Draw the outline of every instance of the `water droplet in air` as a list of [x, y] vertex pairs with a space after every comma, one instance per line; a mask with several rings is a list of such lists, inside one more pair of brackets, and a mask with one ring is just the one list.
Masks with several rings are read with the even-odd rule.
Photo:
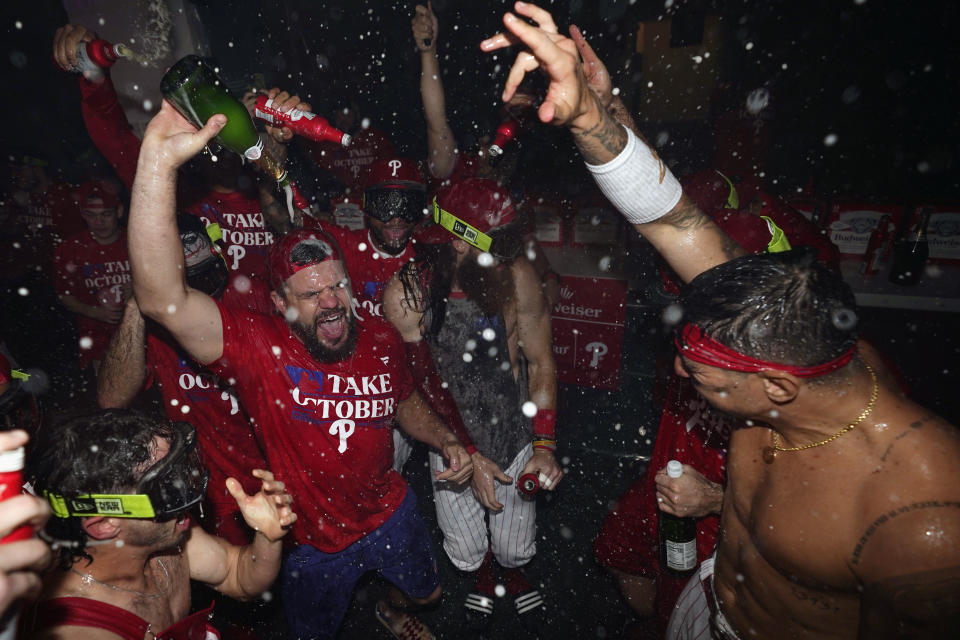
[[522, 412], [526, 417], [531, 418], [535, 417], [538, 412], [538, 407], [534, 402], [530, 401], [525, 401], [522, 406]]
[[88, 336], [84, 336], [79, 339], [79, 347], [84, 350], [88, 350], [92, 348], [93, 344], [92, 338]]

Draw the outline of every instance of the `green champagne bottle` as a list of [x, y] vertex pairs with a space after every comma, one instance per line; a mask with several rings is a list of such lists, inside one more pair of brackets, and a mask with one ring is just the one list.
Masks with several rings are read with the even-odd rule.
[[198, 128], [203, 127], [210, 117], [219, 113], [227, 116], [227, 123], [216, 137], [221, 146], [252, 161], [260, 160], [263, 150], [263, 143], [255, 126], [244, 105], [229, 92], [225, 84], [211, 67], [196, 55], [188, 55], [181, 59], [170, 68], [161, 80], [161, 93], [187, 119]]
[[[658, 514], [660, 545], [661, 566], [666, 568], [669, 574], [680, 576], [691, 574], [697, 565], [696, 522], [694, 518], [682, 518], [660, 510]], [[667, 465], [667, 474], [672, 478], [680, 478], [683, 472], [682, 464], [676, 460], [670, 460]]]

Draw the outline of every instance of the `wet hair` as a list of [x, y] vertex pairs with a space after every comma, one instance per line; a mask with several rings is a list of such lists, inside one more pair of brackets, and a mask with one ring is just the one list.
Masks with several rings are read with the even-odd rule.
[[787, 252], [744, 256], [717, 266], [699, 275], [683, 289], [678, 302], [683, 311], [683, 322], [696, 324], [715, 340], [746, 355], [766, 361], [803, 366], [822, 364], [839, 356], [854, 345], [858, 339], [856, 302], [852, 291], [836, 272], [816, 262], [816, 254], [808, 248], [798, 248]]
[[[298, 243], [289, 251], [288, 258], [290, 264], [300, 266], [318, 264], [337, 256], [337, 249], [333, 248], [333, 252], [325, 239], [321, 240], [309, 238]], [[286, 297], [285, 280], [278, 284], [275, 289], [276, 293], [282, 297]]]
[[435, 244], [419, 242], [415, 246], [416, 256], [414, 260], [405, 264], [401, 269], [398, 276], [403, 287], [404, 298], [409, 301], [418, 301], [422, 309], [424, 321], [430, 320], [426, 335], [434, 337], [438, 336], [442, 328], [446, 312], [447, 302], [456, 268], [456, 253], [451, 242]]
[[[93, 493], [126, 493], [135, 488], [153, 452], [154, 437], [171, 439], [174, 433], [172, 425], [163, 417], [128, 409], [107, 409], [80, 415], [44, 430], [29, 452], [25, 476], [31, 483], [37, 496], [43, 497], [45, 491], [68, 497]], [[60, 567], [67, 569], [79, 558], [93, 559], [86, 551], [88, 539], [80, 517], [63, 518], [52, 516], [46, 526], [46, 531], [53, 539], [68, 543], [54, 547]]]

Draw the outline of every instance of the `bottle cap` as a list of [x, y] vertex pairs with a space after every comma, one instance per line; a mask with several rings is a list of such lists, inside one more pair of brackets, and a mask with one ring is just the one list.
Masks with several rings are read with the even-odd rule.
[[674, 478], [678, 478], [682, 476], [683, 470], [682, 463], [676, 460], [670, 460], [667, 465], [667, 473], [669, 477]]
[[5, 473], [19, 471], [23, 469], [25, 462], [25, 451], [23, 446], [16, 448], [16, 449], [0, 452], [0, 473]]

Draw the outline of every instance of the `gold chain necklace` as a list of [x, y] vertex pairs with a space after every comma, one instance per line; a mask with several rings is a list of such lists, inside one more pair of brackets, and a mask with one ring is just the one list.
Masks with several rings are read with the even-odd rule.
[[149, 594], [136, 590], [113, 585], [97, 579], [90, 574], [83, 572], [71, 567], [70, 571], [80, 576], [85, 584], [95, 583], [113, 590], [122, 592], [135, 594], [147, 599], [157, 598], [166, 595], [169, 587], [170, 581], [169, 573], [162, 561], [158, 558], [158, 563], [164, 575], [165, 583], [162, 589], [156, 593]]
[[878, 397], [879, 387], [876, 374], [869, 364], [864, 363], [872, 379], [872, 394], [866, 407], [856, 420], [852, 422], [836, 433], [821, 441], [806, 445], [791, 447], [781, 447], [779, 435], [775, 430], [771, 429], [771, 433], [773, 445], [762, 448], [762, 458], [766, 464], [772, 464], [779, 452], [798, 451], [826, 445], [848, 432], [863, 422], [871, 413]]

